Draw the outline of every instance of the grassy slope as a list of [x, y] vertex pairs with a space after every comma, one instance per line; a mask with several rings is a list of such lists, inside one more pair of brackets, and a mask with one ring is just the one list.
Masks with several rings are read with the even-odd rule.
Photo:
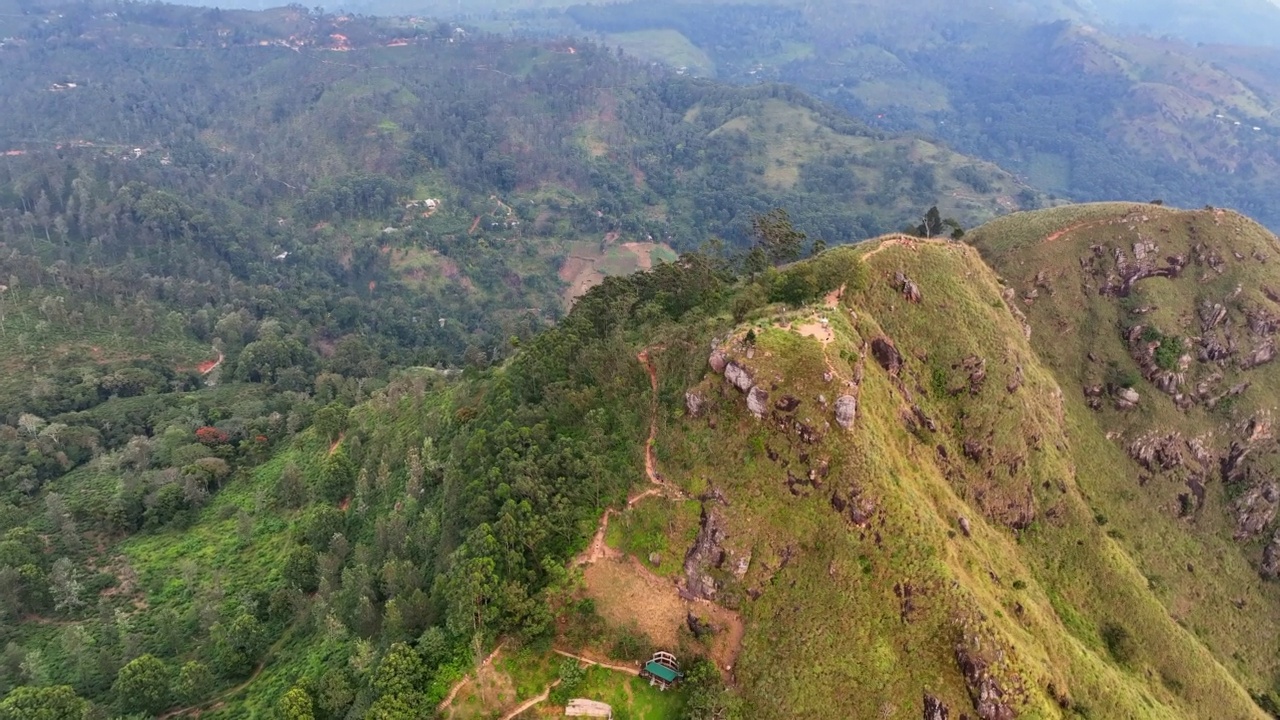
[[[1243, 325], [1242, 310], [1271, 307], [1261, 288], [1275, 285], [1275, 272], [1259, 258], [1275, 252], [1276, 242], [1272, 233], [1233, 213], [1207, 211], [1185, 212], [1148, 206], [1101, 205], [1011, 216], [981, 229], [973, 238], [1021, 296], [1039, 270], [1052, 267], [1052, 293], [1043, 292], [1028, 309], [1037, 348], [1064, 385], [1073, 420], [1083, 435], [1115, 433], [1116, 443], [1093, 442], [1094, 451], [1080, 457], [1093, 460], [1085, 489], [1098, 512], [1105, 514], [1169, 613], [1251, 686], [1271, 687], [1277, 672], [1274, 619], [1280, 611], [1280, 591], [1259, 579], [1255, 567], [1261, 548], [1257, 542], [1238, 544], [1230, 540], [1236, 524], [1229, 505], [1240, 488], [1223, 486], [1215, 472], [1208, 485], [1205, 507], [1191, 519], [1178, 519], [1179, 484], [1157, 474], [1156, 481], [1139, 485], [1140, 468], [1121, 455], [1116, 448], [1150, 432], [1179, 432], [1185, 437], [1210, 437], [1210, 450], [1219, 455], [1239, 434], [1239, 425], [1276, 407], [1278, 399], [1274, 365], [1243, 372], [1229, 362], [1218, 368], [1194, 361], [1187, 370], [1192, 383], [1216, 370], [1224, 374], [1223, 384], [1253, 383], [1243, 395], [1211, 410], [1201, 405], [1181, 413], [1169, 397], [1144, 381], [1137, 387], [1144, 399], [1137, 410], [1125, 414], [1106, 407], [1096, 414], [1085, 409], [1078, 387], [1103, 381], [1110, 363], [1127, 370], [1135, 367], [1120, 334], [1121, 326], [1139, 321], [1156, 326], [1166, 335], [1199, 336], [1198, 308], [1202, 301], [1223, 302], [1228, 308], [1228, 324]], [[1083, 288], [1078, 261], [1095, 243], [1107, 248], [1130, 246], [1138, 236], [1157, 239], [1161, 256], [1186, 253], [1199, 240], [1224, 259], [1223, 273], [1195, 262], [1177, 280], [1147, 279], [1124, 303]], [[1041, 242], [1047, 228], [1121, 218], [1121, 223], [1086, 227], [1050, 243]], [[1137, 318], [1128, 308], [1156, 308]], [[1243, 349], [1249, 349], [1248, 333], [1238, 329]]]
[[[778, 327], [779, 320], [805, 319], [767, 315], [756, 319], [757, 351], [746, 363], [776, 398], [788, 393], [803, 401], [795, 417], [826, 435], [816, 446], [796, 442], [795, 433], [750, 417], [739, 394], [705, 369], [703, 353], [666, 353], [664, 400], [674, 409], [689, 384], [710, 399], [715, 425], [669, 413], [657, 444], [662, 470], [695, 492], [718, 488], [728, 497], [726, 549], [730, 558], [751, 557], [750, 569], [740, 583], [725, 575], [724, 603], [740, 605], [749, 627], [735, 677], [754, 717], [810, 717], [837, 705], [856, 717], [917, 714], [923, 691], [935, 694], [958, 712], [970, 707], [953, 652], [956, 643], [980, 645], [993, 657], [1022, 717], [1068, 717], [1052, 695], [1068, 696], [1075, 712], [1093, 717], [1259, 717], [1243, 689], [1194, 636], [1175, 623], [1141, 571], [1141, 556], [1097, 525], [1090, 502], [1101, 472], [1122, 462], [1089, 418], [1063, 396], [1049, 367], [1041, 363], [1002, 301], [997, 279], [972, 249], [926, 243], [913, 248], [892, 246], [873, 256], [868, 288], [846, 294], [843, 309], [826, 311], [837, 338], [825, 351], [839, 374], [852, 378], [850, 360], [866, 352], [863, 343], [883, 333], [894, 340], [907, 359], [901, 387], [871, 361], [866, 364], [857, 427], [846, 436], [817, 398], [842, 392], [823, 380], [823, 350], [819, 342]], [[876, 509], [865, 527], [854, 526], [831, 509], [830, 495], [855, 485]], [[989, 378], [977, 396], [937, 391], [965, 383], [953, 365], [971, 354], [986, 358]], [[1107, 652], [1099, 630], [1107, 623], [1123, 623], [1140, 650], [1121, 664]], [[821, 487], [787, 491], [787, 471], [801, 475], [824, 458], [831, 470]], [[1028, 501], [1036, 508], [1037, 521], [1019, 534], [997, 520]], [[914, 401], [937, 423], [938, 431], [907, 431], [900, 414]], [[890, 283], [899, 269], [921, 285], [926, 300], [908, 305]], [[972, 438], [988, 446], [992, 460], [964, 460], [963, 443]], [[905, 613], [894, 586], [912, 585], [914, 608]], [[1022, 366], [1024, 385], [1012, 394], [1005, 389], [1015, 366]], [[972, 521], [972, 540], [954, 532], [959, 515]], [[1000, 465], [1020, 461], [1017, 473]]]
[[[899, 179], [885, 169], [906, 159], [913, 166], [926, 165], [936, 184], [929, 194], [943, 213], [971, 224], [985, 221], [1018, 206], [1014, 198], [1024, 187], [1012, 175], [988, 163], [979, 162], [935, 144], [908, 137], [884, 139], [843, 134], [831, 128], [817, 113], [781, 100], [769, 99], [752, 112], [739, 114], [712, 131], [712, 135], [740, 132], [751, 138], [752, 154], [748, 162], [757, 172], [761, 185], [773, 190], [786, 191], [795, 190], [802, 180], [801, 165], [820, 159], [843, 159], [851, 167], [855, 182], [841, 192], [841, 202], [859, 209], [874, 210], [890, 207], [898, 214], [907, 215], [917, 208]], [[963, 167], [974, 167], [991, 187], [981, 194], [955, 178], [954, 172]]]

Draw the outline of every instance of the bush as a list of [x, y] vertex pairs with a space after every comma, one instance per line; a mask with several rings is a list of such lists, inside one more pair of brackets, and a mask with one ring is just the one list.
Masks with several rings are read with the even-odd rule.
[[1181, 337], [1175, 336], [1168, 336], [1163, 338], [1155, 352], [1155, 361], [1160, 368], [1167, 371], [1172, 371], [1177, 369], [1180, 360], [1185, 351], [1185, 346]]
[[1127, 628], [1115, 622], [1105, 622], [1101, 628], [1101, 638], [1111, 656], [1120, 664], [1128, 664], [1136, 657], [1136, 644]]
[[559, 674], [560, 684], [552, 689], [549, 695], [550, 701], [554, 704], [563, 706], [572, 698], [576, 696], [578, 690], [586, 676], [586, 669], [580, 666], [577, 660], [567, 659], [560, 665]]
[[610, 656], [617, 659], [634, 660], [643, 659], [648, 653], [648, 642], [639, 633], [632, 629], [622, 631], [615, 640], [610, 651]]

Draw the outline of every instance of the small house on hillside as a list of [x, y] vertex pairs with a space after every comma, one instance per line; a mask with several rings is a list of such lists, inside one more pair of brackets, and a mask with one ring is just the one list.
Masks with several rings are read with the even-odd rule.
[[664, 691], [679, 681], [684, 676], [679, 667], [678, 662], [674, 655], [664, 651], [657, 651], [643, 667], [640, 673], [640, 677], [648, 679], [651, 686], [657, 686]]
[[580, 698], [570, 700], [565, 711], [565, 717], [583, 717], [613, 719], [611, 706], [602, 702]]

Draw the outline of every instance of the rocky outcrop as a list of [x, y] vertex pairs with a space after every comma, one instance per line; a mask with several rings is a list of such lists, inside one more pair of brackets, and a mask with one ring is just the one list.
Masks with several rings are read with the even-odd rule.
[[856, 398], [850, 395], [844, 395], [837, 399], [835, 405], [835, 414], [837, 423], [843, 428], [850, 429], [853, 427], [856, 417], [857, 407], [857, 402]]
[[684, 591], [690, 596], [714, 601], [719, 588], [716, 580], [710, 571], [721, 566], [725, 558], [723, 543], [726, 537], [722, 521], [714, 509], [705, 504], [702, 509], [699, 532], [693, 545], [687, 553], [684, 562]]
[[1182, 467], [1185, 461], [1183, 454], [1184, 443], [1180, 434], [1174, 432], [1166, 434], [1151, 434], [1141, 437], [1130, 444], [1127, 449], [1130, 456], [1149, 472], [1160, 472]]
[[691, 390], [686, 392], [685, 396], [687, 416], [697, 418], [705, 405], [705, 400], [701, 395]]
[[842, 492], [838, 490], [831, 495], [831, 506], [855, 526], [865, 527], [869, 524], [877, 509], [876, 501], [864, 493], [861, 487], [854, 483], [849, 486], [846, 491]]
[[908, 278], [902, 271], [895, 272], [894, 283], [894, 287], [901, 292], [903, 296], [908, 302], [915, 303], [920, 303], [922, 299], [922, 295], [920, 289], [917, 284]]
[[1220, 303], [1212, 303], [1206, 300], [1201, 306], [1199, 314], [1201, 322], [1201, 333], [1206, 334], [1223, 323], [1227, 318], [1227, 309]]
[[1006, 690], [992, 671], [990, 662], [977, 652], [969, 648], [964, 642], [956, 646], [956, 659], [966, 684], [975, 711], [981, 720], [1016, 720], [1017, 714]]
[[949, 708], [939, 699], [926, 692], [924, 695], [924, 701], [923, 720], [949, 720], [950, 716]]
[[1261, 577], [1267, 580], [1275, 580], [1280, 579], [1280, 530], [1278, 530], [1264, 550], [1260, 567], [1260, 573]]
[[759, 386], [755, 386], [750, 389], [747, 398], [747, 405], [750, 412], [758, 418], [763, 418], [768, 411], [768, 401], [769, 397], [768, 393]]
[[1280, 488], [1273, 482], [1268, 481], [1250, 489], [1235, 502], [1237, 526], [1234, 536], [1237, 541], [1249, 540], [1257, 536], [1268, 527], [1275, 518], [1280, 502]]
[[977, 356], [968, 356], [957, 365], [953, 365], [953, 369], [960, 369], [968, 374], [968, 383], [967, 390], [971, 396], [977, 396], [983, 389], [987, 376], [985, 359]]
[[754, 383], [750, 372], [740, 365], [734, 362], [730, 361], [725, 365], [724, 375], [725, 379], [743, 393], [749, 392]]
[[1271, 337], [1264, 340], [1249, 353], [1240, 359], [1240, 367], [1244, 370], [1250, 370], [1261, 366], [1271, 362], [1276, 358], [1277, 351], [1275, 341]]
[[1023, 371], [1022, 367], [1019, 365], [1014, 368], [1012, 376], [1006, 385], [1006, 389], [1008, 393], [1015, 393], [1022, 385], [1024, 381]]

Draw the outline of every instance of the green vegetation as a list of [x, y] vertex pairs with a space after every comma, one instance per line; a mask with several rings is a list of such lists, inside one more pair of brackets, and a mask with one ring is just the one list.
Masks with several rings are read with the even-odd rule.
[[[0, 118], [0, 137], [25, 138], [0, 167], [0, 569], [0, 719], [196, 713], [206, 717], [418, 718], [450, 697], [456, 716], [489, 716], [546, 694], [551, 705], [582, 695], [613, 703], [620, 717], [707, 720], [919, 714], [924, 701], [992, 717], [1261, 718], [1280, 690], [1278, 546], [1270, 410], [1277, 406], [1274, 236], [1233, 213], [1112, 204], [1013, 214], [959, 237], [959, 224], [1040, 199], [1009, 176], [927, 142], [871, 129], [780, 85], [736, 89], [655, 72], [591, 44], [509, 42], [440, 25], [326, 15], [293, 7], [260, 15], [112, 4], [114, 15], [79, 6], [21, 23], [2, 51], [14, 110]], [[687, 677], [666, 694], [628, 674], [656, 648], [679, 653]], [[711, 20], [744, 12], [728, 6], [679, 29], [686, 40], [725, 31]], [[864, 248], [825, 247], [895, 227], [913, 230]], [[810, 66], [802, 37], [761, 50]], [[620, 667], [587, 667], [552, 650], [579, 652]], [[602, 547], [590, 538], [611, 517]]]
[[[513, 10], [492, 26], [542, 32], [595, 34], [607, 43], [639, 33], [665, 40], [647, 47], [645, 58], [660, 53], [671, 67], [689, 66], [744, 85], [778, 81], [793, 84], [844, 109], [879, 132], [916, 132], [1020, 175], [1034, 188], [1078, 201], [1157, 197], [1192, 207], [1208, 202], [1248, 211], [1272, 227], [1280, 226], [1280, 216], [1270, 201], [1280, 184], [1275, 114], [1280, 105], [1276, 53], [1256, 45], [1274, 45], [1280, 10], [1265, 0], [1243, 0], [1227, 7], [1177, 0], [1098, 3], [1020, 2], [845, 0], [762, 0], [740, 3], [635, 0], [621, 3], [539, 3], [540, 8], [568, 5], [563, 11], [520, 12], [524, 2], [510, 0], [495, 5]], [[994, 189], [989, 172], [973, 172], [973, 163], [938, 160], [935, 173], [921, 172], [910, 179], [915, 188], [937, 187], [947, 203], [939, 210], [972, 225], [956, 208]], [[1008, 208], [1033, 206], [1036, 194], [1026, 186], [999, 184]], [[1168, 35], [1238, 44], [1191, 46]], [[819, 175], [840, 170], [815, 162]]]

